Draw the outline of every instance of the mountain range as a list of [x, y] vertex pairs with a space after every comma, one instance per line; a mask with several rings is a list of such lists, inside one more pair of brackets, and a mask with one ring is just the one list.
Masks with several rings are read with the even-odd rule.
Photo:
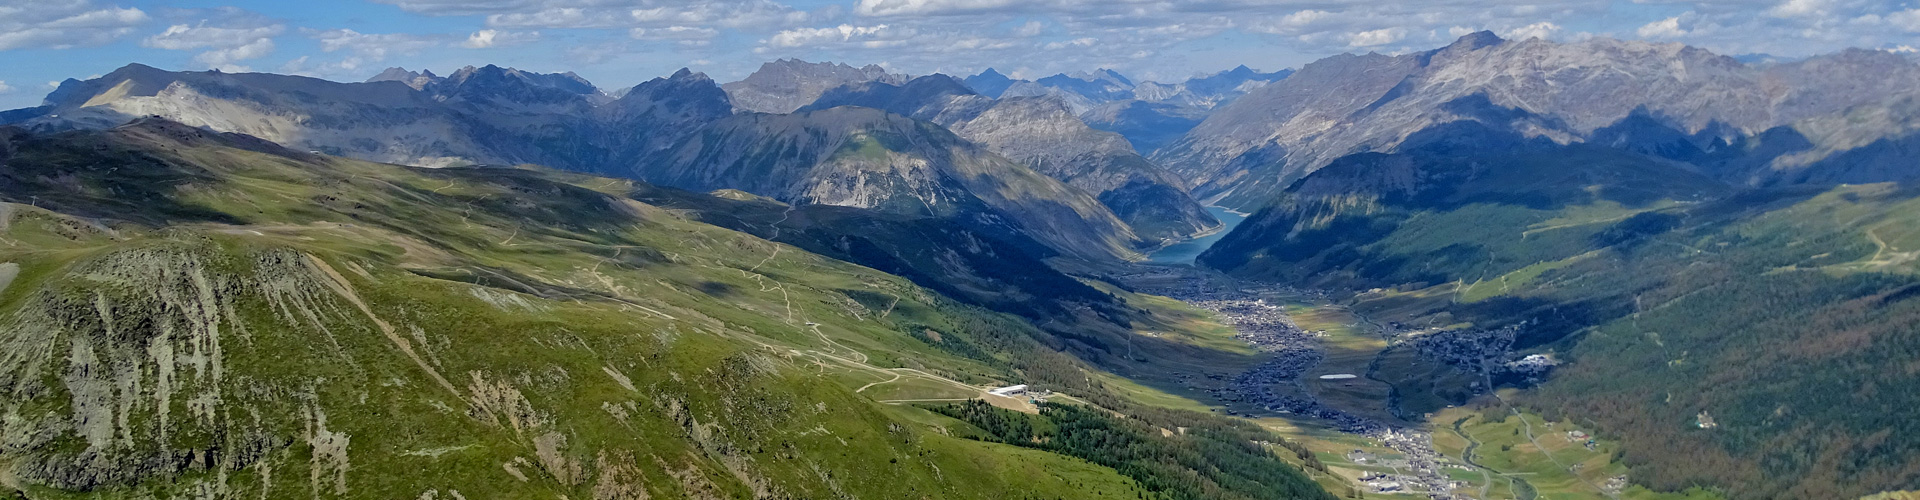
[[[455, 495], [453, 489], [581, 498], [730, 497], [1004, 498], [1010, 490], [1048, 497], [1319, 498], [1357, 494], [1361, 485], [1326, 464], [1351, 450], [1311, 450], [1245, 420], [1190, 408], [1242, 408], [1246, 398], [1201, 388], [1249, 382], [1279, 400], [1252, 414], [1324, 424], [1337, 410], [1293, 411], [1322, 384], [1273, 374], [1301, 359], [1366, 369], [1339, 398], [1373, 397], [1403, 426], [1445, 426], [1431, 415], [1468, 410], [1468, 419], [1573, 421], [1619, 448], [1578, 459], [1627, 471], [1586, 486], [1606, 498], [1848, 498], [1920, 486], [1916, 386], [1920, 272], [1920, 64], [1910, 55], [1858, 49], [1800, 59], [1725, 56], [1687, 45], [1594, 38], [1566, 43], [1475, 32], [1431, 51], [1339, 55], [1269, 74], [1244, 66], [1171, 84], [1137, 81], [1111, 69], [1020, 80], [990, 69], [971, 76], [898, 74], [880, 66], [778, 59], [734, 83], [686, 70], [611, 92], [580, 77], [482, 65], [442, 74], [393, 68], [357, 84], [267, 73], [175, 72], [134, 64], [93, 79], [63, 81], [42, 106], [0, 113], [0, 341], [4, 485], [33, 494], [334, 496]], [[1225, 231], [1188, 271], [1138, 263], [1155, 249]], [[1135, 291], [1178, 276], [1182, 297], [1264, 330], [1235, 332], [1188, 305]], [[1329, 310], [1377, 336], [1315, 357]], [[1028, 383], [1058, 392], [1067, 405], [982, 396], [980, 386]], [[366, 472], [424, 467], [438, 473], [401, 479]], [[1250, 214], [1229, 231], [1207, 208]], [[1551, 360], [1545, 372], [1512, 370], [1523, 359]]]
[[1639, 148], [1646, 142], [1621, 135], [1664, 135], [1680, 143], [1673, 147], [1717, 153], [1715, 166], [1761, 184], [1809, 170], [1873, 170], [1872, 158], [1837, 158], [1833, 152], [1906, 137], [1902, 126], [1845, 128], [1841, 115], [1885, 113], [1899, 109], [1920, 82], [1920, 65], [1893, 53], [1857, 49], [1788, 63], [1751, 66], [1734, 59], [1683, 45], [1599, 39], [1564, 44], [1541, 40], [1509, 41], [1485, 32], [1468, 35], [1442, 49], [1396, 56], [1374, 54], [1337, 56], [1306, 65], [1287, 79], [1257, 89], [1209, 114], [1205, 120], [1152, 157], [1194, 183], [1197, 196], [1235, 207], [1254, 209], [1303, 176], [1351, 153], [1396, 151], [1426, 130], [1466, 121], [1558, 143], [1599, 142]]

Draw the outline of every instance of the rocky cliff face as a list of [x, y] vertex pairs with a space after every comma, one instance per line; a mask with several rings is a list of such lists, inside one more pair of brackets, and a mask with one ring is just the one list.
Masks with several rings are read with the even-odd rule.
[[932, 123], [869, 108], [839, 107], [784, 115], [746, 114], [719, 120], [634, 172], [637, 177], [657, 184], [699, 191], [732, 188], [790, 203], [849, 206], [920, 217], [951, 218], [996, 232], [1025, 234], [1065, 254], [1102, 260], [1131, 258], [1138, 237], [1114, 214], [1085, 192], [1007, 160]]
[[893, 74], [878, 66], [872, 65], [857, 68], [841, 63], [810, 63], [796, 59], [783, 59], [763, 64], [761, 68], [741, 81], [723, 85], [737, 110], [768, 113], [790, 113], [816, 100], [822, 93], [839, 86], [875, 81], [900, 85], [909, 79], [905, 76]]
[[1563, 44], [1539, 40], [1507, 41], [1479, 32], [1435, 51], [1397, 56], [1337, 56], [1312, 63], [1288, 78], [1256, 90], [1217, 111], [1181, 139], [1155, 156], [1194, 182], [1200, 196], [1223, 199], [1232, 206], [1255, 206], [1304, 174], [1346, 155], [1367, 151], [1393, 151], [1414, 133], [1454, 121], [1474, 121], [1561, 143], [1581, 141], [1639, 111], [1689, 135], [1703, 134], [1702, 140], [1750, 134], [1886, 98], [1891, 92], [1920, 83], [1920, 68], [1890, 53], [1848, 52], [1794, 63], [1755, 67], [1693, 47], [1602, 39]]
[[1219, 223], [1185, 192], [1184, 182], [1134, 152], [1129, 143], [1120, 135], [1090, 128], [1057, 99], [1049, 97], [1011, 97], [995, 100], [976, 94], [950, 76], [932, 74], [898, 86], [878, 82], [839, 88], [826, 94], [807, 109], [852, 105], [882, 109], [946, 126], [957, 135], [1048, 176], [1091, 193], [1148, 241], [1182, 240], [1217, 228]]

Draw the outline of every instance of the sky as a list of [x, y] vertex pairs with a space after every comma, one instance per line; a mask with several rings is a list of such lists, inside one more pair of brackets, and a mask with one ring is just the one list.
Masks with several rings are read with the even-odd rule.
[[765, 61], [782, 58], [880, 65], [898, 73], [969, 75], [990, 67], [1023, 79], [1111, 67], [1137, 80], [1173, 82], [1242, 65], [1268, 71], [1294, 67], [1338, 53], [1401, 53], [1438, 47], [1466, 33], [1486, 29], [1511, 39], [1540, 38], [1569, 42], [1598, 37], [1686, 43], [1729, 55], [1762, 54], [1793, 58], [1857, 47], [1911, 52], [1920, 45], [1920, 2], [1905, 0], [1437, 0], [1402, 2], [1378, 0], [547, 0], [0, 0], [0, 109], [34, 106], [62, 79], [96, 77], [133, 61], [169, 70], [255, 71], [305, 75], [339, 81], [361, 81], [392, 65], [446, 74], [466, 65], [495, 64], [542, 72], [573, 71], [605, 89], [623, 88], [688, 66], [724, 82], [743, 78]]

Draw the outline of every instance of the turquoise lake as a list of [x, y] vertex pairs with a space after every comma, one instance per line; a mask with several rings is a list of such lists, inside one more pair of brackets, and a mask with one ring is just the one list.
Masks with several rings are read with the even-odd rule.
[[1150, 262], [1176, 264], [1192, 264], [1199, 254], [1203, 252], [1225, 236], [1246, 219], [1246, 215], [1239, 214], [1222, 207], [1207, 207], [1208, 211], [1221, 221], [1223, 228], [1219, 231], [1207, 236], [1169, 246], [1153, 253], [1149, 257]]

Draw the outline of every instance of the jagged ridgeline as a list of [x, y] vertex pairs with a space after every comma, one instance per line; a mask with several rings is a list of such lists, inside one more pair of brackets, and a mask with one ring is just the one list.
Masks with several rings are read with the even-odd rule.
[[[1100, 398], [1077, 362], [1035, 342], [1039, 333], [1017, 319], [951, 301], [894, 276], [701, 222], [625, 197], [639, 186], [629, 181], [529, 169], [418, 169], [297, 153], [266, 142], [152, 119], [109, 130], [39, 135], [0, 130], [0, 335], [0, 480], [30, 498], [143, 498], [193, 496], [357, 498], [937, 498], [1190, 497], [1197, 490], [1237, 499], [1280, 488], [1302, 498], [1331, 498], [1287, 466], [1259, 491], [1196, 470], [1190, 483], [1144, 483], [1141, 476], [1059, 453], [968, 439], [970, 425], [914, 407], [881, 404], [866, 386], [900, 378], [969, 395], [968, 385], [1022, 380]], [[1146, 425], [1265, 432], [1196, 414], [1139, 412]], [[1235, 464], [1202, 461], [1211, 471]]]

